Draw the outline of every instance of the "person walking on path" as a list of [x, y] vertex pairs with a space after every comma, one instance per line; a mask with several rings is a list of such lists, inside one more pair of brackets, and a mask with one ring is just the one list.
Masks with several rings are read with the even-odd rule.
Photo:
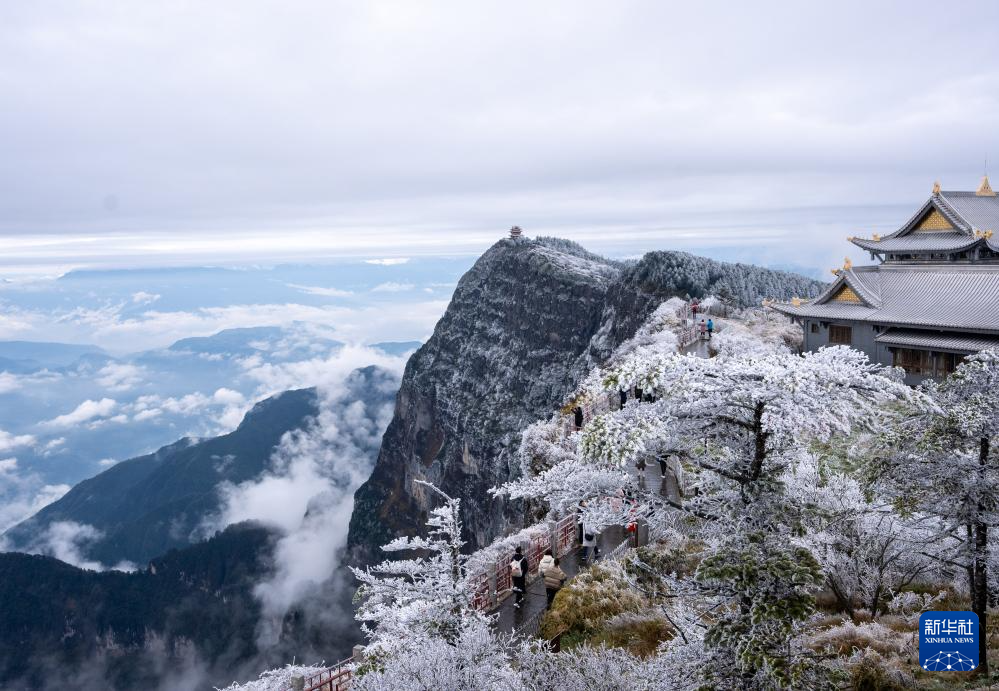
[[595, 531], [584, 523], [583, 526], [583, 533], [582, 546], [584, 551], [583, 558], [584, 563], [592, 563], [595, 559], [597, 551], [597, 535]]
[[515, 596], [515, 608], [520, 608], [526, 589], [526, 581], [528, 570], [528, 562], [526, 558], [523, 554], [522, 548], [518, 546], [515, 551], [514, 557], [510, 564], [513, 589]]
[[705, 321], [702, 316], [702, 318], [699, 327], [701, 338], [703, 339], [705, 338], [706, 330], [706, 325]]
[[553, 558], [552, 565], [547, 568], [543, 573], [543, 577], [546, 591], [547, 601], [547, 607], [550, 608], [555, 596], [566, 580], [567, 576], [561, 569], [559, 565], [559, 560]]
[[661, 475], [664, 480], [667, 476], [668, 466], [668, 457], [665, 455], [661, 455], [657, 458], [661, 471]]
[[620, 404], [620, 408], [624, 408], [626, 404], [627, 398], [627, 393], [624, 389], [620, 389], [619, 392]]
[[706, 329], [707, 327], [708, 339], [710, 340], [714, 329], [714, 325], [713, 320], [709, 318], [707, 322]]
[[584, 414], [582, 409], [580, 406], [576, 406], [573, 411], [574, 417], [574, 423], [576, 431], [580, 431], [583, 425], [584, 419]]

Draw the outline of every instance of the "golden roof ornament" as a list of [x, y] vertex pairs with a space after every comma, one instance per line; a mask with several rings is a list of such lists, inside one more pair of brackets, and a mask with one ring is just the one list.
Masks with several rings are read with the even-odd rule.
[[830, 271], [834, 276], [838, 276], [841, 270], [842, 269], [836, 268], [832, 268]]
[[848, 242], [852, 242], [854, 240], [854, 236], [850, 235], [852, 236], [847, 236], [847, 238], [846, 238]]
[[791, 302], [794, 307], [800, 307], [802, 303], [801, 299], [799, 297], [795, 296], [794, 298], [793, 296]]
[[881, 240], [881, 236], [877, 233], [874, 233], [872, 237], [873, 240], [876, 241], [876, 242]]
[[941, 191], [941, 186], [939, 181], [934, 181], [934, 183], [932, 189], [932, 194], [935, 196], [939, 195]]
[[987, 239], [991, 239], [993, 235], [993, 230], [986, 230], [988, 231], [984, 231], [983, 237]]
[[993, 197], [997, 195], [991, 188], [987, 175], [983, 175], [981, 182], [975, 193], [976, 196], [986, 196]]
[[850, 258], [845, 256], [844, 261], [843, 270], [850, 270], [852, 267], [852, 262]]

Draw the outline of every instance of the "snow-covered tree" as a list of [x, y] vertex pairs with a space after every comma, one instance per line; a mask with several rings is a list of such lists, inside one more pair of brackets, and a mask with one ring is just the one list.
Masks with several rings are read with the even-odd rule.
[[[915, 411], [884, 434], [884, 455], [870, 464], [868, 469], [875, 487], [893, 495], [900, 510], [915, 516], [926, 515], [938, 518], [941, 523], [937, 552], [928, 552], [943, 563], [959, 568], [966, 574], [972, 609], [978, 615], [982, 632], [986, 630], [989, 587], [989, 528], [996, 524], [999, 495], [999, 469], [996, 464], [999, 427], [999, 350], [987, 350], [967, 358], [948, 379], [939, 384], [931, 383], [925, 388], [935, 404]], [[986, 637], [980, 637], [979, 673], [988, 674]]]
[[[887, 404], [913, 396], [895, 371], [883, 371], [853, 349], [838, 347], [798, 356], [781, 349], [725, 349], [717, 358], [703, 359], [662, 352], [633, 351], [602, 373], [598, 386], [606, 392], [635, 387], [654, 394], [654, 402], [635, 403], [596, 418], [579, 437], [576, 456], [537, 475], [508, 484], [503, 491], [514, 497], [544, 497], [553, 507], [564, 510], [585, 501], [587, 521], [609, 524], [643, 518], [657, 537], [693, 532], [704, 546], [692, 586], [711, 601], [703, 671], [715, 685], [788, 685], [819, 682], [809, 654], [794, 643], [794, 634], [813, 608], [812, 592], [823, 579], [822, 569], [803, 539], [808, 511], [794, 470], [813, 460], [806, 445], [861, 428], [876, 428], [885, 418]], [[679, 489], [695, 490], [682, 498], [645, 487], [623, 470], [630, 464], [667, 455], [681, 463], [686, 477]]]
[[416, 556], [395, 560], [387, 560], [366, 569], [352, 568], [354, 575], [361, 582], [354, 599], [360, 603], [356, 615], [369, 639], [368, 654], [373, 655], [392, 654], [395, 648], [416, 637], [422, 640], [429, 638], [440, 639], [452, 645], [460, 639], [465, 629], [483, 618], [471, 607], [466, 568], [468, 556], [462, 553], [460, 501], [445, 494], [432, 484], [420, 482], [443, 499], [443, 504], [430, 512], [427, 537], [399, 537], [383, 547], [387, 552], [416, 551]]

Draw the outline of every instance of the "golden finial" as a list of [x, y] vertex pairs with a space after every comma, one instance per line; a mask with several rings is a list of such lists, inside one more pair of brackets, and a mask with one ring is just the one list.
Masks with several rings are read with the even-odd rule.
[[796, 296], [792, 298], [792, 305], [796, 307], [800, 307], [802, 302], [800, 298]]
[[852, 262], [850, 258], [845, 256], [843, 268], [844, 270], [848, 270], [852, 268]]
[[847, 236], [847, 238], [846, 238], [848, 242], [852, 242], [854, 240], [854, 236]]
[[975, 230], [973, 234], [976, 239], [979, 238], [983, 237], [983, 233], [979, 230]]
[[879, 241], [881, 240], [881, 236], [879, 234], [875, 233], [874, 233], [872, 237], [873, 240], [875, 241]]
[[978, 188], [975, 192], [976, 196], [988, 196], [993, 197], [997, 195], [992, 189], [989, 183], [988, 176], [984, 175]]
[[939, 181], [935, 181], [932, 188], [932, 194], [935, 196], [940, 194], [941, 190], [941, 186]]
[[839, 272], [840, 274], [841, 269], [837, 268], [832, 268], [830, 271], [834, 276], [838, 276]]
[[989, 239], [991, 239], [993, 235], [993, 231], [992, 230], [988, 230], [984, 232], [984, 238]]

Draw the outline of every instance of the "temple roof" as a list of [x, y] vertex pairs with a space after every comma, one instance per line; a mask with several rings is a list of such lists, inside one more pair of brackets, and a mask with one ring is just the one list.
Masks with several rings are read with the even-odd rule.
[[851, 242], [867, 250], [875, 252], [902, 252], [965, 251], [982, 242], [994, 251], [999, 251], [999, 235], [992, 237], [991, 231], [999, 230], [999, 200], [988, 185], [987, 179], [983, 179], [983, 185], [978, 192], [956, 191], [940, 191], [933, 194], [899, 230], [880, 238], [850, 238]]
[[778, 304], [773, 308], [790, 316], [880, 323], [884, 324], [984, 331], [999, 334], [999, 274], [994, 265], [981, 264], [886, 265], [859, 267], [841, 270], [836, 279], [823, 294], [813, 300], [797, 304]]
[[978, 352], [982, 350], [999, 346], [999, 337], [984, 337], [919, 330], [892, 328], [876, 337], [876, 341], [885, 345], [943, 351], [950, 351], [964, 353]]

